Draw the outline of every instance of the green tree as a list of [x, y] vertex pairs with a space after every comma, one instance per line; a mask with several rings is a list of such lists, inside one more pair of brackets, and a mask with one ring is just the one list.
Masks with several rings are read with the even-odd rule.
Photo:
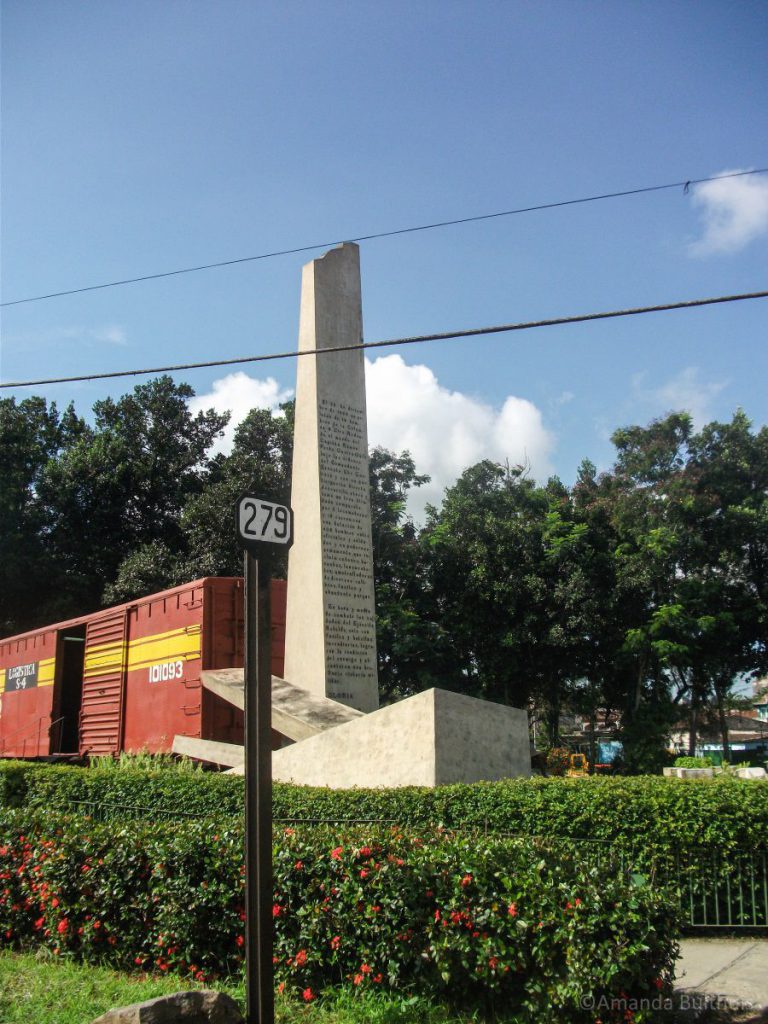
[[430, 509], [422, 540], [428, 553], [428, 585], [435, 618], [447, 635], [451, 657], [444, 659], [442, 685], [476, 696], [525, 708], [550, 667], [540, 655], [542, 629], [541, 600], [546, 588], [542, 578], [542, 533], [549, 504], [546, 493], [521, 473], [485, 460], [465, 471], [455, 485], [447, 490], [441, 509]]
[[441, 647], [445, 642], [445, 635], [428, 612], [425, 590], [423, 553], [415, 527], [406, 507], [409, 490], [427, 483], [430, 477], [417, 473], [412, 457], [407, 451], [397, 455], [382, 448], [371, 450], [369, 463], [374, 573], [376, 605], [378, 674], [380, 697], [385, 700], [402, 697], [439, 684]]
[[[630, 618], [625, 647], [637, 660], [635, 695], [627, 702], [625, 730], [629, 730], [643, 700], [687, 709], [691, 753], [695, 749], [700, 722], [714, 703], [718, 711], [724, 745], [728, 745], [726, 707], [732, 687], [741, 675], [757, 672], [765, 666], [765, 616], [766, 496], [768, 485], [768, 437], [765, 431], [753, 436], [747, 418], [738, 412], [730, 424], [711, 423], [696, 435], [687, 414], [674, 414], [643, 428], [634, 426], [613, 435], [619, 451], [613, 481], [615, 489], [614, 520], [618, 540], [619, 582], [644, 598]], [[662, 723], [663, 715], [656, 713], [654, 721]]]
[[632, 770], [652, 770], [662, 763], [675, 712], [684, 697], [699, 699], [701, 689], [694, 675], [673, 672], [668, 652], [660, 644], [657, 628], [659, 614], [677, 602], [677, 582], [682, 571], [684, 532], [680, 516], [680, 474], [685, 466], [692, 429], [691, 417], [684, 413], [675, 413], [646, 427], [634, 426], [617, 430], [612, 437], [618, 456], [605, 484], [611, 495], [611, 517], [616, 536], [616, 580], [623, 610], [621, 660], [626, 672], [623, 682], [622, 736], [626, 766]]
[[50, 547], [66, 574], [75, 612], [81, 613], [99, 605], [108, 586], [116, 580], [123, 561], [148, 545], [160, 545], [174, 553], [181, 547], [181, 513], [187, 502], [203, 489], [209, 449], [229, 418], [211, 410], [192, 416], [187, 403], [194, 394], [193, 389], [166, 376], [136, 387], [133, 392], [115, 401], [108, 399], [94, 403], [95, 426], [84, 433], [56, 459], [48, 462], [40, 478], [38, 494], [45, 511]]
[[[131, 599], [136, 596], [205, 576], [240, 576], [243, 570], [242, 551], [237, 542], [234, 526], [234, 511], [238, 497], [245, 491], [251, 491], [281, 502], [289, 502], [293, 428], [293, 402], [284, 404], [278, 414], [266, 409], [252, 409], [235, 430], [232, 450], [229, 456], [221, 453], [207, 461], [201, 474], [199, 488], [188, 497], [178, 518], [178, 529], [173, 539], [159, 539], [142, 545], [129, 554], [120, 565], [115, 581], [106, 589], [106, 596], [111, 602]], [[273, 568], [276, 575], [285, 575], [287, 559], [283, 556]]]
[[[293, 401], [283, 404], [277, 414], [265, 409], [252, 409], [236, 429], [231, 454], [227, 456], [219, 455], [212, 463], [207, 474], [203, 491], [188, 503], [181, 520], [185, 553], [180, 562], [180, 570], [188, 580], [204, 576], [240, 576], [243, 571], [243, 554], [236, 537], [234, 526], [234, 511], [238, 497], [246, 491], [286, 504], [290, 502], [291, 475], [293, 451], [293, 423], [294, 405]], [[272, 569], [275, 575], [285, 577], [287, 573], [287, 555], [278, 555]]]
[[694, 658], [700, 676], [708, 683], [714, 702], [726, 756], [730, 755], [727, 710], [735, 680], [767, 671], [768, 659], [768, 428], [753, 434], [749, 419], [738, 410], [730, 423], [712, 422], [691, 438], [690, 453], [684, 476], [684, 511], [688, 544], [687, 570], [683, 581], [685, 610], [694, 618]]
[[62, 585], [61, 571], [47, 544], [47, 522], [37, 493], [48, 465], [88, 433], [85, 425], [70, 406], [60, 415], [54, 402], [49, 406], [44, 398], [33, 397], [17, 403], [13, 398], [0, 400], [0, 540], [2, 550], [0, 561], [0, 635], [4, 636], [42, 624], [59, 609]]

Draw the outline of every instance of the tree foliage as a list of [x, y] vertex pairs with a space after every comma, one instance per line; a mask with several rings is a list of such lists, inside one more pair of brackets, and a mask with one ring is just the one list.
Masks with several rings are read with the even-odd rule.
[[62, 458], [89, 433], [71, 405], [61, 415], [54, 403], [48, 404], [44, 398], [34, 397], [17, 403], [13, 398], [0, 400], [0, 548], [0, 632], [4, 635], [54, 616], [61, 604], [57, 590], [68, 583], [60, 565], [52, 563], [49, 553], [49, 518], [46, 507], [38, 498], [48, 466]]
[[63, 451], [61, 457], [47, 461], [41, 476], [36, 498], [47, 521], [50, 555], [66, 574], [82, 611], [97, 607], [116, 578], [123, 562], [144, 548], [175, 550], [181, 543], [180, 516], [187, 502], [203, 490], [209, 449], [229, 419], [211, 410], [192, 416], [187, 403], [195, 392], [186, 384], [177, 385], [167, 376], [140, 385], [116, 402], [109, 398], [94, 405], [94, 425]]

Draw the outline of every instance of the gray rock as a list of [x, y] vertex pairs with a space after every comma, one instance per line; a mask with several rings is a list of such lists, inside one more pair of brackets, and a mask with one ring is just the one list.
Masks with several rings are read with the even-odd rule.
[[97, 1018], [91, 1024], [244, 1024], [244, 1019], [234, 1000], [227, 995], [213, 990], [182, 991], [125, 1007], [112, 1009]]

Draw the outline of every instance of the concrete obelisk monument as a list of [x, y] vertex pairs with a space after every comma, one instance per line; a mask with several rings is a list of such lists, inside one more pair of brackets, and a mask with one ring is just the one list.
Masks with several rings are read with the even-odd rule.
[[303, 267], [299, 339], [299, 350], [305, 354], [298, 358], [291, 504], [295, 519], [295, 539], [289, 558], [284, 678], [301, 688], [369, 713], [378, 707], [375, 619], [364, 364], [362, 350], [322, 354], [322, 350], [362, 342], [362, 309], [358, 245], [346, 243]]
[[[434, 688], [378, 709], [374, 590], [364, 368], [361, 349], [362, 327], [359, 249], [348, 242], [303, 267], [291, 503], [294, 514], [294, 541], [289, 557], [284, 678], [272, 677], [272, 727], [288, 744], [272, 751], [272, 775], [275, 780], [336, 788], [416, 785], [429, 786], [531, 775], [527, 712]], [[176, 736], [173, 750], [243, 769], [242, 753], [233, 761], [235, 745]], [[202, 672], [203, 685], [219, 697], [243, 708], [243, 669], [230, 668]], [[351, 345], [351, 351], [327, 351]]]

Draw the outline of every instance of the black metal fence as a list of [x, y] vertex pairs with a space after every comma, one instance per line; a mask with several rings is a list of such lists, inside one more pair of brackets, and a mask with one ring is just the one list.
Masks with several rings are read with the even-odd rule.
[[661, 865], [658, 874], [661, 883], [675, 890], [683, 916], [690, 928], [768, 929], [768, 856], [764, 853], [739, 853], [726, 856], [716, 851], [684, 851], [676, 851], [673, 865]]

